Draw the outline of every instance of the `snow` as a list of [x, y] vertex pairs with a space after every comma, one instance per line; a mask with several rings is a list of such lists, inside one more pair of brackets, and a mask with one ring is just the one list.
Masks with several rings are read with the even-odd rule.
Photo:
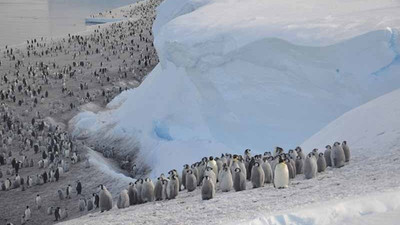
[[288, 224], [297, 225], [336, 225], [343, 224], [360, 225], [387, 224], [391, 225], [398, 224], [400, 213], [400, 162], [400, 124], [398, 120], [400, 113], [400, 88], [348, 112], [331, 123], [309, 139], [302, 145], [307, 153], [310, 146], [317, 146], [330, 144], [345, 137], [348, 141], [352, 157], [350, 162], [340, 169], [328, 168], [324, 173], [318, 173], [315, 179], [306, 180], [303, 175], [299, 175], [290, 182], [289, 189], [275, 189], [270, 184], [262, 188], [252, 189], [249, 181], [246, 190], [241, 192], [233, 192], [223, 193], [218, 189], [214, 199], [206, 201], [201, 200], [200, 187], [190, 193], [183, 191], [179, 193], [177, 199], [149, 203], [133, 206], [122, 210], [114, 209], [105, 213], [93, 213], [74, 220], [64, 222], [63, 225], [76, 224], [185, 224], [233, 224], [278, 225]]
[[126, 137], [134, 143], [139, 143], [140, 153], [138, 161], [145, 162], [153, 169], [150, 176], [154, 177], [173, 168], [180, 168], [184, 163], [198, 161], [202, 156], [217, 155], [223, 152], [240, 152], [249, 147], [255, 152], [263, 152], [277, 145], [287, 148], [293, 148], [343, 113], [375, 98], [400, 87], [400, 65], [398, 32], [400, 17], [398, 10], [400, 2], [388, 0], [377, 1], [371, 0], [364, 1], [274, 0], [269, 1], [251, 0], [166, 0], [159, 6], [154, 26], [155, 46], [161, 61], [138, 88], [122, 93], [123, 97], [111, 102], [108, 111], [96, 113], [82, 113], [75, 118], [76, 134], [94, 135], [98, 132], [106, 133], [107, 137]]

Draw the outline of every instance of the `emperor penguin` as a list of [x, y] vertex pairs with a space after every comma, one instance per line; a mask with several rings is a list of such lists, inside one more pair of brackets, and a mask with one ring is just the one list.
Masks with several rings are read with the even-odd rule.
[[85, 162], [85, 168], [90, 168], [90, 164], [89, 159], [88, 157]]
[[245, 176], [246, 178], [247, 176], [247, 172], [246, 167], [244, 161], [244, 160], [240, 155], [239, 157], [238, 164], [242, 172]]
[[72, 191], [72, 187], [70, 184], [67, 186], [66, 193], [66, 198], [71, 199]]
[[159, 201], [163, 200], [163, 190], [162, 177], [158, 177], [155, 185], [154, 192], [155, 197], [155, 201]]
[[348, 148], [347, 141], [343, 141], [342, 144], [342, 148], [344, 152], [345, 158], [345, 162], [349, 162], [350, 160], [350, 155], [351, 157], [349, 146]]
[[94, 207], [93, 199], [92, 198], [88, 198], [87, 201], [87, 211], [91, 211]]
[[230, 170], [226, 164], [225, 165], [220, 172], [219, 181], [219, 185], [222, 192], [228, 192], [232, 189], [233, 185], [232, 175]]
[[223, 164], [223, 160], [219, 158], [215, 158], [216, 163], [217, 165], [218, 173], [222, 170]]
[[345, 159], [345, 155], [343, 150], [339, 142], [335, 142], [332, 149], [331, 154], [331, 159], [333, 168], [334, 167], [339, 168], [344, 166]]
[[24, 212], [25, 216], [25, 220], [28, 221], [30, 220], [31, 216], [31, 211], [29, 207], [30, 206], [26, 206], [25, 213]]
[[318, 160], [317, 159], [317, 164], [318, 172], [324, 172], [326, 168], [326, 161], [323, 153], [319, 153]]
[[47, 215], [52, 215], [54, 211], [54, 208], [51, 206], [47, 208]]
[[328, 145], [327, 144], [326, 149], [324, 153], [324, 155], [327, 167], [331, 167], [332, 166], [331, 153], [331, 147], [332, 146]]
[[288, 188], [289, 182], [289, 173], [287, 165], [285, 163], [283, 158], [281, 157], [279, 157], [279, 161], [275, 168], [274, 173], [274, 187], [280, 189], [284, 188]]
[[251, 158], [251, 150], [250, 149], [246, 149], [244, 152], [243, 157], [245, 161], [248, 159], [250, 160]]
[[36, 207], [38, 209], [40, 209], [42, 205], [42, 200], [39, 194], [38, 193], [35, 199]]
[[197, 166], [196, 165], [198, 164], [192, 164], [191, 167], [191, 169], [196, 178], [197, 182], [197, 186], [199, 183], [199, 175]]
[[190, 169], [188, 169], [186, 176], [186, 187], [189, 193], [190, 192], [191, 192], [195, 190], [197, 186], [197, 180], [195, 175], [194, 175], [192, 170]]
[[183, 167], [182, 174], [182, 184], [184, 189], [186, 189], [186, 178], [187, 170], [189, 169], [189, 165], [187, 164], [186, 163]]
[[153, 202], [155, 198], [154, 193], [154, 185], [151, 179], [150, 178], [146, 178], [143, 183], [142, 186], [141, 196], [143, 203], [149, 202]]
[[265, 176], [265, 174], [262, 168], [261, 167], [259, 162], [255, 162], [252, 168], [251, 175], [251, 180], [253, 187], [253, 188], [257, 188], [262, 187], [264, 186]]
[[63, 190], [58, 190], [58, 195], [60, 200], [64, 200], [64, 195], [62, 191]]
[[299, 174], [303, 174], [303, 166], [304, 162], [302, 158], [300, 158], [302, 157], [298, 155], [296, 158], [295, 164], [296, 168], [296, 173]]
[[86, 203], [85, 199], [81, 198], [80, 198], [78, 203], [79, 211], [85, 211], [86, 207]]
[[233, 186], [236, 192], [237, 191], [241, 191], [246, 190], [246, 178], [245, 174], [241, 171], [241, 168], [236, 168], [235, 170], [235, 174], [233, 182]]
[[125, 189], [121, 191], [118, 199], [117, 204], [118, 209], [121, 209], [129, 207], [130, 203], [128, 192], [129, 191]]
[[[209, 160], [207, 164], [207, 167], [210, 167], [214, 173], [214, 175], [215, 175], [219, 174], [218, 173], [218, 167], [216, 162], [212, 156], [211, 157], [210, 155]], [[213, 184], [216, 185], [216, 181], [215, 183]], [[215, 178], [217, 177], [215, 176]], [[217, 180], [215, 179], [215, 181]]]
[[216, 175], [214, 171], [211, 167], [207, 167], [205, 172], [204, 175], [204, 176], [208, 176], [212, 181], [213, 183], [214, 181], [214, 187], [215, 187], [217, 183], [217, 179]]
[[305, 159], [305, 155], [303, 151], [300, 146], [296, 147], [295, 149], [297, 153], [301, 158], [302, 159], [304, 160]]
[[112, 209], [113, 203], [112, 197], [110, 192], [107, 190], [105, 186], [101, 184], [100, 187], [99, 202], [100, 211], [102, 212], [107, 211], [111, 209]]
[[290, 160], [291, 159], [286, 158], [285, 161], [286, 164], [288, 168], [289, 174], [289, 179], [294, 179], [296, 174], [295, 173], [295, 168], [294, 170], [293, 165]]
[[261, 166], [263, 170], [265, 179], [264, 182], [267, 183], [272, 183], [273, 179], [272, 169], [268, 161], [267, 162], [267, 158], [261, 159], [264, 161], [261, 165]]
[[136, 185], [131, 182], [129, 183], [128, 192], [130, 205], [134, 205], [137, 204], [137, 194], [138, 196], [137, 190], [135, 186]]
[[215, 190], [214, 183], [211, 179], [211, 178], [206, 175], [204, 178], [201, 190], [202, 200], [208, 200], [214, 198], [215, 194]]
[[139, 179], [135, 181], [135, 185], [137, 190], [137, 204], [139, 204], [143, 203], [142, 200], [141, 196], [142, 192], [142, 189], [143, 179]]
[[274, 153], [273, 156], [277, 156], [283, 153], [285, 151], [280, 147], [275, 147]]
[[292, 149], [291, 148], [288, 152], [290, 157], [294, 159], [296, 159], [298, 155], [297, 152]]
[[167, 195], [168, 199], [175, 199], [178, 194], [179, 190], [179, 179], [176, 175], [172, 175], [167, 185]]
[[315, 158], [312, 153], [309, 153], [306, 158], [304, 164], [304, 171], [305, 179], [311, 179], [316, 177], [317, 171], [317, 163]]

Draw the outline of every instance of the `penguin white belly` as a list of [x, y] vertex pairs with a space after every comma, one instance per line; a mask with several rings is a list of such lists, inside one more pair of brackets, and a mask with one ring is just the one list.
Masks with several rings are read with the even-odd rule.
[[286, 164], [281, 163], [277, 165], [276, 164], [275, 171], [274, 182], [275, 188], [287, 188], [289, 183], [289, 172]]

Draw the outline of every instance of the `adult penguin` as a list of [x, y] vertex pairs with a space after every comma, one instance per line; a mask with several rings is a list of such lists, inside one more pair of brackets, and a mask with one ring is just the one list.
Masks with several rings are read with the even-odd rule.
[[107, 211], [111, 209], [112, 209], [113, 203], [112, 197], [110, 192], [107, 190], [105, 186], [101, 184], [100, 187], [99, 202], [100, 211], [102, 212]]
[[350, 160], [350, 155], [351, 157], [349, 146], [348, 148], [347, 141], [343, 141], [342, 144], [342, 148], [344, 152], [345, 158], [345, 162], [349, 162]]
[[246, 177], [244, 173], [242, 172], [240, 168], [236, 168], [235, 170], [235, 174], [233, 182], [233, 186], [235, 191], [241, 191], [246, 190]]
[[267, 158], [264, 158], [262, 163], [261, 166], [263, 170], [265, 179], [264, 182], [267, 183], [272, 183], [273, 181], [273, 176], [272, 169], [268, 161], [267, 162]]
[[189, 169], [189, 165], [187, 164], [186, 163], [183, 167], [182, 174], [182, 184], [184, 189], [186, 189], [186, 178], [187, 170]]
[[123, 190], [122, 190], [120, 194], [118, 199], [117, 204], [118, 209], [121, 209], [129, 207], [130, 204], [129, 199], [128, 191], [125, 189]]
[[289, 182], [289, 173], [288, 168], [284, 161], [284, 160], [280, 155], [279, 160], [279, 161], [275, 168], [274, 173], [274, 187], [280, 189], [284, 188], [288, 188]]
[[188, 169], [186, 175], [186, 188], [188, 192], [191, 192], [195, 190], [197, 186], [197, 180], [195, 175], [194, 175], [192, 170], [190, 169]]
[[304, 160], [300, 157], [302, 156], [297, 156], [295, 163], [296, 167], [296, 173], [299, 174], [303, 174], [304, 171], [303, 170]]
[[149, 202], [153, 202], [155, 198], [154, 193], [154, 185], [151, 179], [150, 178], [146, 178], [142, 186], [141, 196], [143, 203]]
[[78, 179], [76, 188], [77, 194], [77, 195], [81, 195], [82, 189], [82, 185], [80, 181]]
[[332, 146], [328, 145], [327, 144], [326, 149], [324, 153], [324, 155], [327, 167], [331, 167], [332, 166], [331, 153], [331, 147]]
[[178, 194], [179, 190], [179, 179], [176, 175], [172, 175], [169, 181], [168, 180], [167, 189], [167, 195], [168, 199], [175, 199]]
[[255, 162], [252, 168], [251, 175], [251, 180], [253, 187], [253, 188], [257, 188], [262, 187], [264, 186], [265, 176], [263, 169], [261, 167], [259, 162]]
[[344, 166], [345, 159], [345, 155], [343, 150], [339, 142], [335, 142], [332, 149], [331, 154], [332, 167], [339, 168]]
[[326, 168], [326, 161], [323, 153], [319, 153], [318, 160], [317, 159], [317, 164], [318, 172], [324, 172]]
[[38, 193], [35, 199], [36, 207], [38, 209], [40, 209], [42, 205], [42, 200], [39, 194]]
[[311, 179], [316, 177], [317, 171], [317, 163], [315, 158], [312, 153], [309, 153], [306, 158], [305, 162], [304, 163], [304, 171], [305, 179]]
[[205, 175], [203, 182], [201, 190], [202, 200], [208, 200], [214, 198], [215, 194], [215, 190], [214, 183], [210, 177], [206, 176]]
[[231, 171], [226, 164], [225, 164], [220, 172], [219, 181], [220, 188], [222, 192], [228, 192], [232, 189], [233, 185], [233, 180], [232, 176]]

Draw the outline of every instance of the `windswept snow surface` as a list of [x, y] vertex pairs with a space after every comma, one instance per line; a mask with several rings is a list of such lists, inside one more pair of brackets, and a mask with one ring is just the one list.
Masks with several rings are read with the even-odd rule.
[[380, 224], [391, 225], [399, 224], [400, 211], [400, 138], [400, 89], [376, 99], [348, 112], [330, 124], [303, 144], [304, 147], [330, 144], [334, 141], [342, 139], [343, 135], [348, 141], [352, 156], [350, 163], [339, 169], [328, 168], [325, 172], [319, 173], [315, 179], [305, 180], [303, 175], [298, 175], [291, 181], [288, 189], [276, 189], [270, 184], [262, 188], [252, 189], [249, 182], [247, 191], [222, 193], [218, 190], [214, 199], [206, 201], [201, 200], [200, 187], [193, 192], [181, 191], [176, 199], [143, 204], [134, 206], [121, 210], [115, 208], [109, 212], [101, 213], [95, 213], [63, 223], [64, 225], [84, 224], [88, 225], [103, 224], [238, 224], [269, 225], [372, 225]]
[[400, 2], [389, 0], [349, 0], [345, 1], [329, 0], [324, 1], [316, 0], [165, 0], [158, 9], [157, 18], [153, 28], [155, 36], [155, 46], [160, 58], [160, 63], [143, 82], [140, 87], [123, 93], [112, 103], [109, 111], [96, 113], [82, 113], [75, 118], [76, 134], [88, 134], [106, 130], [107, 136], [123, 137], [141, 145], [139, 160], [146, 162], [152, 167], [152, 177], [173, 168], [179, 168], [184, 164], [199, 160], [202, 156], [215, 155], [222, 152], [242, 152], [246, 147], [261, 152], [274, 146], [293, 147], [345, 112], [366, 102], [400, 87], [400, 65], [398, 29], [400, 22]]

